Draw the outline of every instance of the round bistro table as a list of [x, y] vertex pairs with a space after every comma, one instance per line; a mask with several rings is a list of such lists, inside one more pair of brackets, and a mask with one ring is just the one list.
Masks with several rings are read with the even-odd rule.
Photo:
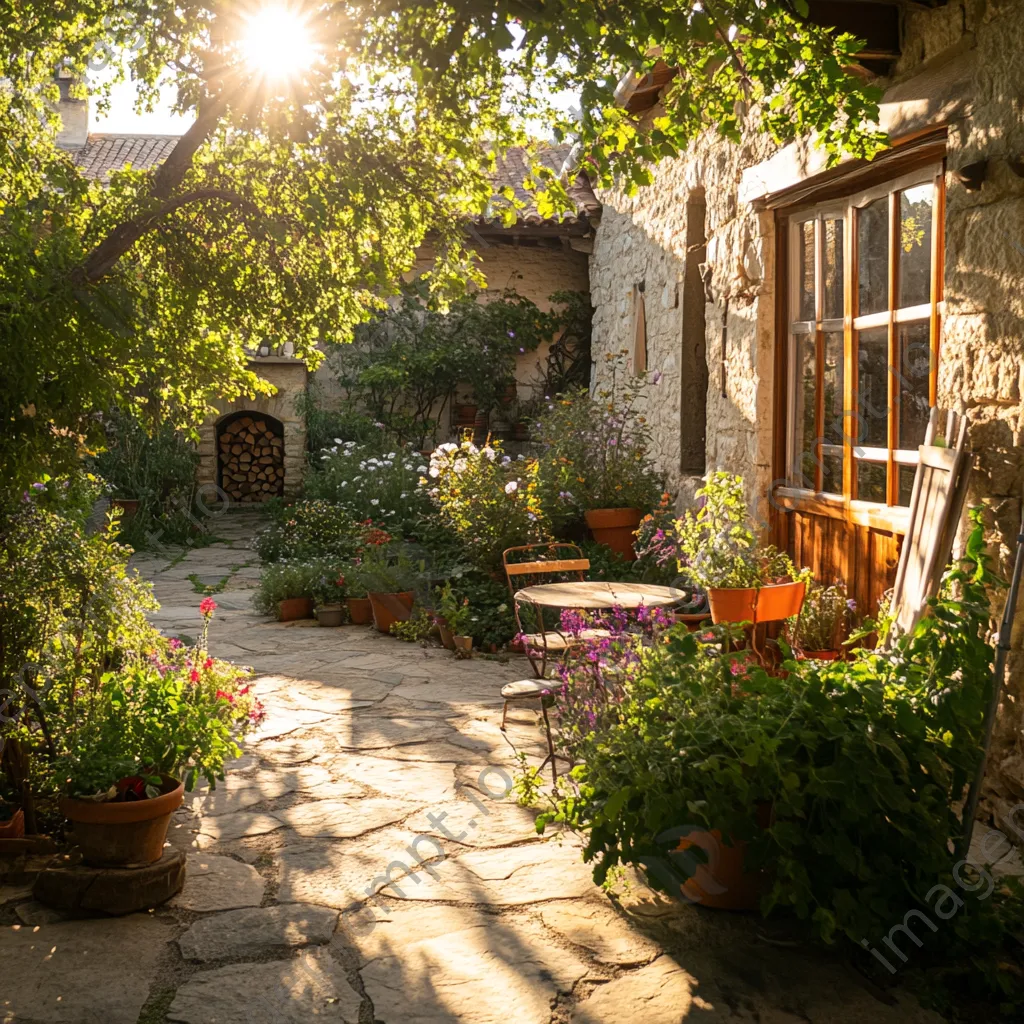
[[637, 583], [595, 582], [583, 581], [533, 585], [518, 591], [513, 595], [516, 602], [524, 602], [540, 606], [587, 610], [598, 610], [616, 607], [634, 610], [642, 605], [647, 607], [664, 606], [690, 599], [688, 592], [672, 587]]

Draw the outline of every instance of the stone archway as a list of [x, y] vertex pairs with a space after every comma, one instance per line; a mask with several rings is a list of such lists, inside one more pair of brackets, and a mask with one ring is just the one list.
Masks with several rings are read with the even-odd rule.
[[284, 428], [282, 422], [271, 415], [253, 410], [242, 410], [223, 417], [216, 425], [217, 449], [217, 483], [232, 500], [247, 503], [261, 502], [284, 494], [285, 480], [284, 449]]

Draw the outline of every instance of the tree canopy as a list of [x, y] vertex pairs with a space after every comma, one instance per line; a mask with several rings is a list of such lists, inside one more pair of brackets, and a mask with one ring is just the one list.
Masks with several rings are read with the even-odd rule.
[[[281, 0], [317, 47], [315, 59], [286, 77], [253, 63], [242, 44], [248, 20], [269, 0], [0, 0], [0, 141], [0, 415], [0, 474], [19, 490], [40, 471], [60, 472], [96, 437], [97, 414], [118, 403], [188, 426], [201, 421], [213, 396], [229, 398], [265, 387], [246, 362], [247, 351], [287, 339], [313, 364], [324, 344], [341, 343], [394, 290], [428, 232], [437, 255], [428, 282], [439, 302], [481, 279], [459, 223], [489, 209], [508, 220], [516, 216], [512, 191], [496, 205], [488, 177], [496, 153], [542, 132], [577, 141], [581, 161], [601, 184], [643, 185], [657, 160], [675, 154], [708, 128], [736, 140], [743, 127], [760, 128], [779, 141], [813, 133], [831, 153], [869, 153], [878, 146], [877, 93], [850, 70], [858, 41], [806, 22], [806, 0], [639, 0], [629, 5], [561, 0]], [[152, 104], [169, 86], [194, 122], [159, 168], [117, 171], [104, 183], [87, 180], [56, 142], [57, 69], [73, 76], [81, 95], [90, 60], [100, 51], [137, 83], [140, 105]], [[650, 69], [658, 59], [679, 70], [664, 96], [665, 114], [643, 126], [615, 100], [622, 73]], [[542, 214], [568, 208], [568, 197], [557, 177], [539, 167], [533, 181]], [[579, 112], [559, 111], [550, 100], [561, 89], [579, 94]]]

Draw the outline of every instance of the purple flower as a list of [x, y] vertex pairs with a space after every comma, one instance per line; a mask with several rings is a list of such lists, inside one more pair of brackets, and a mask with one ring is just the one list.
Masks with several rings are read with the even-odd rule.
[[45, 490], [45, 484], [39, 482], [35, 482], [30, 485], [32, 489], [37, 491], [41, 491]]
[[855, 612], [857, 609], [857, 605], [854, 599], [851, 598], [847, 600], [846, 605], [850, 612]]

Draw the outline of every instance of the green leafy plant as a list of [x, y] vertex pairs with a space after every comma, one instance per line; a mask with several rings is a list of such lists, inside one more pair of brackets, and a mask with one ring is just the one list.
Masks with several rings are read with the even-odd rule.
[[408, 620], [392, 622], [389, 628], [389, 632], [398, 639], [408, 642], [422, 642], [429, 638], [436, 630], [435, 623], [425, 608], [417, 608]]
[[327, 565], [317, 560], [292, 562], [284, 561], [270, 564], [264, 567], [261, 573], [258, 588], [253, 597], [253, 607], [262, 615], [276, 614], [279, 601], [295, 598], [308, 598], [312, 599], [322, 577], [334, 571], [332, 563]]
[[446, 583], [436, 591], [438, 611], [441, 619], [453, 635], [471, 635], [467, 632], [470, 626], [471, 616], [470, 603], [468, 597], [461, 596], [450, 584]]
[[827, 651], [835, 649], [843, 642], [853, 603], [848, 597], [845, 584], [838, 581], [828, 586], [813, 582], [808, 585], [804, 602], [799, 619], [790, 620], [787, 624], [787, 634], [795, 646], [807, 651]]
[[696, 495], [702, 502], [696, 510], [689, 510], [676, 523], [680, 570], [702, 588], [755, 588], [785, 580], [795, 580], [801, 577], [789, 557], [773, 546], [761, 544], [752, 526], [745, 497], [742, 477], [719, 471], [711, 474]]
[[651, 385], [645, 375], [625, 376], [621, 353], [610, 355], [611, 384], [592, 397], [586, 388], [550, 398], [535, 427], [535, 437], [543, 446], [539, 472], [544, 506], [557, 525], [579, 520], [585, 511], [606, 508], [637, 508], [646, 511], [655, 506], [663, 490], [661, 476], [655, 469], [651, 453], [652, 440], [649, 425], [640, 407], [641, 400]]
[[410, 548], [398, 542], [371, 545], [365, 548], [358, 570], [358, 576], [362, 586], [370, 593], [384, 593], [391, 594], [413, 591], [424, 578], [425, 568], [423, 563], [415, 558]]

